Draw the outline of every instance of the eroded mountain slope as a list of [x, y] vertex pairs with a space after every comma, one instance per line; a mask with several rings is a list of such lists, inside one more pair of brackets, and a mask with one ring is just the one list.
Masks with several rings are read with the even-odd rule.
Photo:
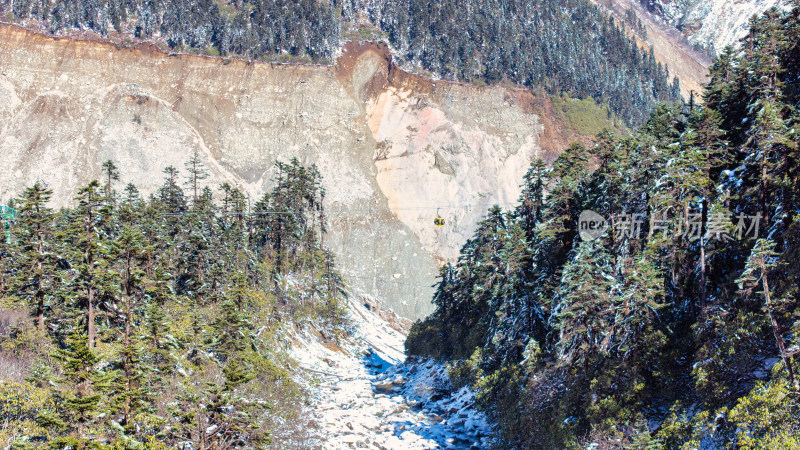
[[662, 18], [668, 23], [681, 31], [692, 44], [710, 49], [712, 53], [719, 53], [728, 45], [737, 45], [739, 40], [746, 34], [749, 27], [749, 21], [753, 15], [759, 15], [771, 7], [786, 8], [790, 2], [786, 0], [739, 0], [735, 1], [723, 0], [640, 0], [641, 4]]
[[680, 81], [681, 93], [685, 100], [689, 99], [691, 92], [701, 93], [707, 81], [707, 74], [713, 55], [721, 51], [728, 45], [736, 46], [747, 31], [750, 18], [754, 15], [759, 15], [771, 7], [787, 8], [788, 0], [742, 0], [738, 1], [718, 0], [707, 1], [693, 0], [591, 0], [622, 22], [630, 10], [641, 22], [642, 30], [628, 29], [640, 45], [652, 50], [656, 59], [667, 67]]
[[[13, 26], [0, 26], [0, 143], [4, 164], [0, 166], [0, 202], [4, 202], [40, 178], [62, 195], [54, 199], [55, 206], [69, 203], [76, 188], [100, 175], [100, 164], [109, 158], [120, 165], [123, 183], [134, 182], [145, 194], [154, 192], [163, 181], [161, 170], [169, 164], [178, 168], [197, 150], [211, 171], [210, 186], [227, 180], [244, 188], [253, 203], [270, 187], [268, 181], [275, 161], [296, 157], [304, 164], [317, 164], [325, 179], [330, 230], [325, 242], [337, 253], [344, 274], [354, 286], [373, 293], [406, 318], [427, 314], [438, 263], [453, 257], [489, 205], [516, 200], [519, 181], [533, 157], [549, 159], [575, 134], [552, 115], [552, 103], [512, 87], [481, 88], [457, 83], [434, 82], [396, 69], [385, 46], [348, 44], [337, 66], [281, 65], [187, 55], [166, 55], [149, 46], [122, 48], [106, 43], [50, 38]], [[432, 221], [438, 209], [450, 224], [442, 229], [434, 228]]]

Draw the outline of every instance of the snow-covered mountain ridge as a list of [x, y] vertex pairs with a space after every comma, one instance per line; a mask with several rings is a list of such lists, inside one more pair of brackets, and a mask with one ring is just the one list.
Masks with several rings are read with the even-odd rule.
[[671, 25], [677, 28], [685, 35], [692, 44], [704, 47], [710, 47], [712, 51], [718, 53], [728, 45], [736, 45], [741, 38], [745, 35], [749, 27], [748, 22], [753, 15], [759, 15], [771, 7], [785, 8], [790, 3], [786, 0], [667, 0], [640, 0], [650, 11], [660, 16]]
[[[665, 65], [669, 71], [680, 79], [681, 92], [685, 100], [689, 99], [691, 92], [700, 93], [707, 82], [708, 68], [714, 55], [729, 45], [736, 46], [747, 32], [750, 18], [754, 15], [758, 15], [772, 7], [787, 8], [789, 0], [739, 0], [735, 1], [721, 0], [702, 1], [696, 0], [590, 0], [626, 25], [642, 47], [653, 51], [656, 60]], [[635, 27], [628, 23], [630, 12], [641, 22]]]

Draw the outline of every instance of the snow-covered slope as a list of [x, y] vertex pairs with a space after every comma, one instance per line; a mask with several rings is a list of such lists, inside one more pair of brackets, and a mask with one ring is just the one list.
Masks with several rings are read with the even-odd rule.
[[466, 387], [454, 392], [443, 366], [432, 361], [404, 361], [403, 346], [405, 335], [365, 306], [353, 300], [349, 306], [357, 330], [353, 336], [340, 346], [324, 343], [311, 332], [298, 335], [291, 355], [305, 370], [304, 382], [312, 393], [308, 414], [309, 425], [307, 445], [312, 448], [336, 449], [359, 448], [384, 449], [422, 449], [445, 448], [465, 449], [488, 448], [492, 439], [492, 429], [485, 416], [474, 408], [474, 394]]
[[718, 52], [728, 45], [735, 45], [747, 32], [749, 19], [755, 14], [760, 14], [772, 7], [786, 7], [789, 2], [785, 0], [650, 0], [645, 2], [650, 10], [663, 17], [666, 21], [680, 30], [686, 35], [691, 43], [705, 47], [712, 45], [714, 50]]
[[621, 21], [632, 10], [640, 21], [644, 32], [633, 31], [638, 43], [648, 50], [652, 49], [657, 60], [666, 66], [671, 73], [680, 79], [681, 93], [687, 101], [691, 92], [700, 93], [707, 82], [707, 75], [711, 57], [729, 45], [737, 45], [747, 32], [749, 19], [754, 15], [758, 15], [772, 7], [787, 8], [790, 0], [590, 0]]

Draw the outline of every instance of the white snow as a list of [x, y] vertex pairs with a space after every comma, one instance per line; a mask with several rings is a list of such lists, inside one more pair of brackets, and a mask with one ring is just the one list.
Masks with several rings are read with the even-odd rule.
[[307, 413], [312, 424], [307, 432], [312, 438], [309, 446], [330, 449], [364, 448], [375, 449], [431, 449], [436, 448], [479, 449], [488, 448], [493, 438], [492, 428], [485, 416], [474, 407], [474, 395], [468, 387], [463, 387], [454, 393], [443, 365], [432, 361], [404, 361], [403, 343], [405, 336], [393, 328], [385, 321], [356, 302], [350, 302], [350, 312], [358, 328], [354, 336], [340, 348], [325, 344], [309, 332], [295, 337], [296, 344], [291, 351], [292, 356], [305, 370], [306, 376], [303, 381], [313, 393]]

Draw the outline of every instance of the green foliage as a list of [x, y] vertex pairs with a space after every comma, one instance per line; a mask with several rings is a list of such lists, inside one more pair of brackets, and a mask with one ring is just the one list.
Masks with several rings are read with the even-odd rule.
[[65, 348], [59, 348], [52, 356], [59, 364], [64, 376], [53, 378], [53, 396], [56, 400], [56, 407], [52, 410], [42, 412], [39, 418], [41, 423], [61, 428], [69, 433], [70, 438], [83, 439], [87, 428], [90, 428], [97, 424], [103, 393], [107, 389], [112, 375], [105, 371], [97, 368], [100, 358], [90, 349], [88, 337], [83, 333], [75, 331], [68, 337]]
[[39, 330], [43, 332], [45, 328], [45, 316], [57, 300], [57, 294], [59, 283], [57, 265], [59, 258], [54, 249], [53, 211], [46, 206], [52, 195], [51, 191], [38, 182], [31, 187], [25, 190], [18, 202], [20, 206], [17, 234], [18, 238], [17, 259], [19, 270], [13, 280], [13, 288], [17, 295], [26, 299], [36, 318]]
[[[793, 448], [798, 446], [798, 351], [800, 347], [799, 232], [800, 166], [796, 81], [800, 73], [800, 8], [787, 13], [771, 10], [753, 21], [740, 56], [730, 50], [722, 53], [713, 66], [705, 106], [660, 104], [636, 134], [623, 139], [603, 130], [591, 149], [574, 143], [548, 168], [536, 161], [523, 179], [520, 206], [508, 214], [493, 207], [463, 250], [456, 266], [443, 268], [434, 299], [436, 312], [414, 326], [405, 346], [410, 354], [448, 359], [452, 379], [476, 388], [479, 405], [495, 420], [508, 448]], [[605, 216], [610, 227], [598, 238], [586, 243], [577, 232], [578, 216], [587, 209]]]
[[593, 130], [608, 122], [608, 112], [598, 105], [606, 104], [630, 125], [639, 126], [659, 101], [677, 101], [680, 97], [678, 81], [650, 54], [641, 49], [612, 18], [607, 17], [596, 5], [584, 0], [480, 0], [465, 2], [451, 0], [432, 2], [421, 0], [385, 0], [368, 6], [369, 15], [388, 35], [389, 41], [405, 60], [444, 77], [470, 81], [480, 80], [489, 83], [508, 81], [527, 86], [540, 86], [557, 96], [563, 93], [579, 101], [563, 101], [564, 111], [577, 130]]
[[407, 355], [414, 356], [426, 356], [436, 358], [441, 358], [450, 356], [444, 353], [446, 348], [443, 344], [441, 336], [443, 332], [441, 323], [432, 318], [428, 318], [421, 321], [417, 321], [412, 325], [405, 343], [405, 351]]
[[55, 436], [52, 430], [42, 427], [37, 421], [37, 416], [41, 410], [53, 407], [53, 399], [48, 391], [29, 383], [19, 383], [3, 380], [0, 384], [0, 411], [3, 411], [3, 418], [6, 424], [0, 432], [0, 444], [7, 446], [13, 442], [18, 445], [35, 442], [39, 439], [48, 439]]
[[[7, 329], [0, 329], [0, 355], [3, 361], [18, 361], [30, 384], [0, 381], [0, 402], [6, 424], [0, 437], [15, 448], [43, 447], [60, 448], [166, 448], [190, 441], [195, 448], [257, 447], [290, 438], [306, 395], [292, 379], [294, 365], [283, 350], [284, 328], [311, 324], [330, 340], [342, 339], [350, 328], [344, 307], [348, 288], [336, 269], [333, 254], [321, 244], [326, 232], [324, 198], [319, 171], [293, 162], [277, 165], [277, 185], [253, 215], [248, 214], [245, 194], [229, 184], [221, 185], [222, 205], [216, 206], [213, 190], [203, 184], [207, 174], [197, 153], [186, 164], [191, 195], [188, 201], [180, 184], [181, 173], [173, 167], [166, 167], [164, 185], [146, 201], [134, 186], [127, 185], [120, 196], [113, 187], [120, 177], [113, 162], [103, 163], [105, 186], [95, 180], [79, 190], [75, 207], [54, 212], [46, 207], [51, 192], [38, 183], [22, 193], [20, 215], [12, 230], [12, 244], [2, 248], [3, 311], [15, 311]], [[17, 402], [8, 400], [5, 389], [12, 385], [28, 396]], [[265, 226], [264, 235], [253, 231]]]
[[561, 96], [553, 96], [553, 103], [563, 114], [564, 122], [573, 128], [579, 135], [593, 136], [597, 135], [609, 126], [611, 113], [608, 106], [599, 104], [593, 98], [577, 99], [572, 99], [567, 96], [562, 94]]
[[739, 399], [730, 411], [728, 417], [729, 423], [728, 428], [735, 431], [738, 448], [745, 449], [774, 448], [779, 449], [799, 448], [800, 444], [800, 413], [796, 398], [796, 391], [792, 392], [791, 385], [784, 380], [778, 379], [765, 384], [759, 382], [748, 395]]
[[317, 59], [329, 59], [339, 44], [339, 26], [329, 2], [272, 0], [257, 2], [248, 1], [231, 3], [212, 0], [204, 0], [187, 4], [173, 0], [157, 3], [142, 1], [111, 1], [100, 4], [82, 1], [46, 2], [35, 0], [0, 3], [0, 10], [19, 18], [31, 18], [43, 21], [51, 32], [73, 29], [90, 29], [102, 35], [114, 31], [145, 40], [159, 33], [171, 48], [205, 49], [211, 55], [230, 54], [248, 57], [261, 57], [285, 53]]
[[[755, 449], [768, 448], [785, 449], [796, 448], [800, 443], [797, 438], [800, 425], [796, 393], [784, 377], [778, 376], [767, 382], [758, 381], [750, 391], [741, 396], [729, 407], [723, 407], [713, 412], [703, 411], [692, 417], [677, 412], [684, 409], [676, 404], [656, 435], [666, 448], [679, 448], [688, 449], [711, 445], [724, 446], [742, 449]], [[777, 375], [784, 370], [778, 363], [774, 369]]]
[[[34, 20], [53, 33], [89, 29], [103, 36], [114, 30], [125, 44], [156, 37], [175, 51], [264, 59], [281, 62], [331, 62], [344, 40], [388, 41], [403, 59], [425, 74], [487, 85], [508, 81], [531, 87], [543, 87], [555, 97], [564, 93], [580, 100], [563, 102], [565, 114], [578, 132], [598, 130], [610, 118], [606, 106], [630, 125], [640, 125], [658, 101], [677, 101], [680, 96], [678, 82], [652, 55], [639, 48], [620, 24], [588, 0], [483, 0], [430, 2], [421, 0], [307, 0], [179, 1], [111, 0], [100, 3], [88, 1], [0, 0], [0, 12], [20, 20]], [[638, 22], [628, 21], [641, 30]]]

